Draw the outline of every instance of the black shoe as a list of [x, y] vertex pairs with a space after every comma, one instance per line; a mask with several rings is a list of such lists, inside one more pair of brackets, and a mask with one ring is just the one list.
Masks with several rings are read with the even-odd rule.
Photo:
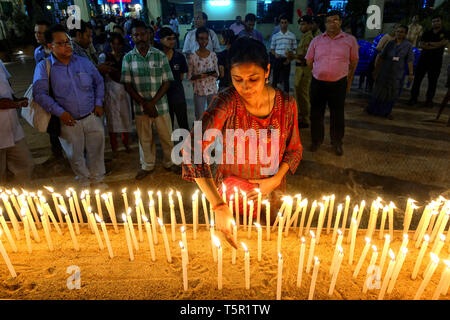
[[334, 145], [333, 148], [335, 152], [336, 155], [341, 156], [343, 155], [343, 152], [342, 145]]
[[316, 152], [318, 149], [320, 145], [318, 144], [313, 143], [310, 148], [311, 153], [312, 152]]
[[300, 122], [298, 126], [300, 127], [298, 128], [309, 128], [309, 124], [308, 123]]
[[143, 179], [153, 172], [153, 170], [143, 170], [141, 169], [137, 174], [135, 178], [137, 180], [141, 180]]
[[407, 103], [408, 106], [415, 106], [413, 105], [417, 104], [417, 100], [411, 98]]

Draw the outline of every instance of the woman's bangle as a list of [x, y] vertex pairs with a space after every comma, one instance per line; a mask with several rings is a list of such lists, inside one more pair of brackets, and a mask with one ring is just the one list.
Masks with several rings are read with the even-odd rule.
[[224, 206], [228, 205], [226, 203], [222, 201], [223, 202], [221, 202], [213, 207], [212, 208], [213, 211], [215, 211], [219, 208], [223, 206]]

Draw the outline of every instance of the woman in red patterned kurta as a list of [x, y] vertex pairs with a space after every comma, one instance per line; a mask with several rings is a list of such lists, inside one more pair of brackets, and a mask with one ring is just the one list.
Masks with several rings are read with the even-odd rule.
[[[215, 147], [217, 160], [217, 154], [223, 151], [222, 158], [222, 164], [218, 164], [215, 181], [213, 181], [208, 159], [203, 159], [202, 164], [195, 164], [194, 157], [195, 153], [190, 146], [195, 146], [194, 127], [190, 139], [191, 144], [184, 144], [182, 151], [185, 159], [183, 166], [183, 178], [190, 181], [195, 181], [211, 203], [215, 212], [215, 223], [218, 230], [223, 231], [232, 245], [236, 245], [231, 238], [232, 232], [232, 213], [217, 190], [217, 186], [226, 178], [230, 176], [236, 176], [258, 185], [263, 197], [280, 198], [280, 192], [285, 191], [286, 183], [285, 176], [289, 170], [293, 175], [301, 159], [302, 147], [299, 136], [297, 114], [297, 106], [294, 98], [283, 92], [266, 85], [269, 74], [270, 67], [265, 46], [259, 42], [248, 38], [241, 38], [234, 43], [230, 50], [231, 77], [233, 86], [221, 92], [214, 98], [209, 107], [201, 116], [202, 135], [209, 129], [215, 129], [221, 132], [223, 139], [223, 145], [217, 140]], [[227, 133], [229, 129], [242, 129], [245, 134], [250, 128], [263, 139], [256, 139], [258, 146], [254, 145], [251, 137], [246, 137], [244, 153], [240, 152], [237, 146], [238, 138], [234, 137], [234, 151], [230, 156], [229, 144], [227, 147]], [[271, 154], [272, 139], [279, 140], [278, 153], [268, 165], [266, 160], [260, 158], [261, 153], [258, 148], [268, 147], [267, 152], [269, 158]], [[247, 199], [257, 201], [257, 191], [252, 191], [247, 194]], [[202, 145], [202, 152], [211, 145], [212, 141], [196, 141]], [[274, 170], [271, 174], [265, 174], [262, 169], [267, 169], [271, 165]], [[253, 153], [249, 152], [250, 146], [258, 151]], [[191, 159], [190, 164], [186, 162], [187, 156]], [[248, 160], [256, 158], [256, 163]], [[262, 128], [267, 130], [266, 136]], [[278, 138], [274, 130], [279, 133]], [[230, 163], [227, 159], [234, 159]]]

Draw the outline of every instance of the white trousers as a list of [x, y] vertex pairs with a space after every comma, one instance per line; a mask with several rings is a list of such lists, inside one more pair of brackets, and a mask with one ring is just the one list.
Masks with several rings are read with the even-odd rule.
[[70, 163], [72, 169], [75, 175], [75, 179], [82, 183], [89, 181], [94, 182], [98, 182], [102, 181], [105, 173], [104, 156], [104, 147], [105, 143], [104, 130], [102, 118], [92, 114], [81, 120], [77, 120], [75, 126], [67, 126], [61, 123], [61, 134], [59, 138], [63, 149]]

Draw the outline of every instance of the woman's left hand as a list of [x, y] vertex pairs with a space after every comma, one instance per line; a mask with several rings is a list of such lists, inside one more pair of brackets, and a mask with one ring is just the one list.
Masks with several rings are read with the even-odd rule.
[[[276, 188], [280, 185], [281, 181], [282, 180], [275, 176], [269, 177], [271, 178], [257, 179], [249, 180], [250, 183], [254, 183], [259, 185], [260, 192], [261, 192], [263, 197], [266, 196]], [[247, 199], [257, 201], [258, 196], [258, 192], [254, 190], [251, 190], [247, 195]]]

